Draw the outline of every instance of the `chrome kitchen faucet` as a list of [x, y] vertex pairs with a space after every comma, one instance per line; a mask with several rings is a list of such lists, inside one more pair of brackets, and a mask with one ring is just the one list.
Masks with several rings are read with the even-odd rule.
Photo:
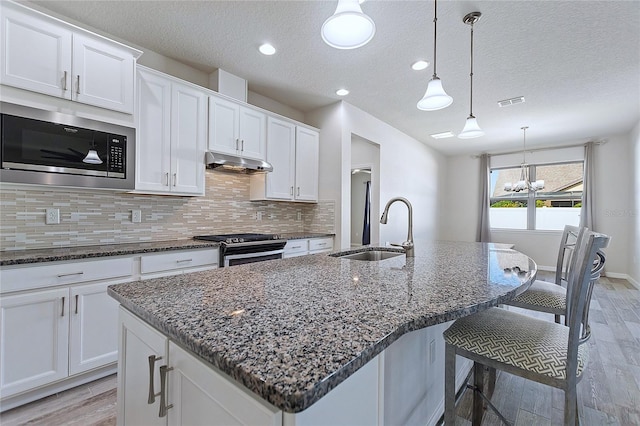
[[405, 198], [401, 197], [396, 197], [389, 200], [386, 205], [383, 211], [380, 221], [381, 224], [386, 224], [388, 216], [388, 211], [390, 207], [394, 202], [398, 201], [402, 202], [407, 206], [408, 210], [408, 231], [407, 240], [401, 244], [391, 243], [392, 246], [397, 246], [402, 247], [405, 251], [406, 257], [414, 257], [414, 245], [412, 231], [412, 215], [413, 217], [412, 207], [411, 203]]

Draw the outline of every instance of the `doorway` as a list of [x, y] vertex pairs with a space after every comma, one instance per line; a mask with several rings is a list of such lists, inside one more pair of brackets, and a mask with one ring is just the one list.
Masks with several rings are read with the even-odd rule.
[[379, 217], [380, 211], [379, 192], [380, 184], [379, 180], [380, 172], [380, 148], [378, 144], [352, 133], [351, 146], [351, 192], [350, 215], [350, 247], [358, 247], [365, 245], [375, 245], [379, 243]]

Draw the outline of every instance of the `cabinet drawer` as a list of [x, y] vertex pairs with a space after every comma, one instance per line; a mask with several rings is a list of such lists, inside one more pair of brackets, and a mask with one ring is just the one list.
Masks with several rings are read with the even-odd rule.
[[296, 253], [301, 253], [305, 254], [308, 250], [309, 244], [309, 239], [297, 239], [295, 240], [288, 240], [284, 248], [284, 255], [288, 255]]
[[317, 238], [309, 240], [309, 251], [312, 252], [320, 250], [324, 251], [324, 250], [328, 251], [333, 249], [333, 238]]
[[154, 254], [145, 255], [141, 257], [141, 273], [144, 274], [164, 271], [179, 270], [208, 265], [214, 265], [219, 263], [219, 249], [208, 249], [200, 250], [174, 251], [166, 253]]
[[132, 276], [133, 268], [133, 258], [118, 258], [50, 264], [40, 266], [24, 265], [0, 269], [0, 279], [1, 285], [0, 292], [4, 293], [52, 286], [72, 284], [97, 280], [110, 279]]

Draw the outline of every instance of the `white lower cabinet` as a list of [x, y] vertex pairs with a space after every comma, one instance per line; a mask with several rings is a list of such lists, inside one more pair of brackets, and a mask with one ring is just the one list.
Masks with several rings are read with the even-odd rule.
[[296, 239], [288, 240], [284, 248], [283, 258], [287, 258], [301, 256], [309, 254], [314, 254], [333, 251], [333, 237], [322, 237], [320, 238]]
[[63, 288], [2, 297], [0, 301], [0, 371], [0, 394], [5, 397], [67, 377], [68, 373], [69, 309], [69, 289]]
[[141, 256], [140, 267], [141, 279], [148, 279], [171, 275], [176, 275], [186, 273], [218, 268], [219, 259], [219, 250], [215, 248], [186, 250], [147, 254]]
[[183, 349], [121, 307], [120, 312], [121, 347], [118, 380], [118, 425], [126, 425], [241, 425], [281, 425], [281, 411], [261, 401]]
[[118, 303], [107, 294], [107, 285], [133, 280], [133, 258], [120, 257], [111, 259], [56, 263], [35, 266], [25, 265], [0, 269], [0, 278], [2, 282], [0, 301], [0, 412], [114, 372], [118, 348], [117, 330], [118, 318]]

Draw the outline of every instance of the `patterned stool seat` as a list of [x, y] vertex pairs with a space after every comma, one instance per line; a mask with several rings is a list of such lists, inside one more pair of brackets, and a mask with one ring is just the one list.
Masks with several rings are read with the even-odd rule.
[[[531, 317], [499, 308], [492, 308], [473, 315], [459, 319], [447, 330], [443, 333], [445, 342], [463, 350], [528, 372], [542, 375], [561, 380], [566, 379], [567, 352], [567, 344], [569, 336], [569, 327]], [[578, 351], [577, 378], [581, 375], [588, 358], [588, 344], [581, 344]]]
[[564, 315], [566, 310], [566, 289], [563, 287], [554, 283], [536, 280], [528, 289], [508, 303], [511, 305], [543, 312], [546, 312], [558, 315]]

